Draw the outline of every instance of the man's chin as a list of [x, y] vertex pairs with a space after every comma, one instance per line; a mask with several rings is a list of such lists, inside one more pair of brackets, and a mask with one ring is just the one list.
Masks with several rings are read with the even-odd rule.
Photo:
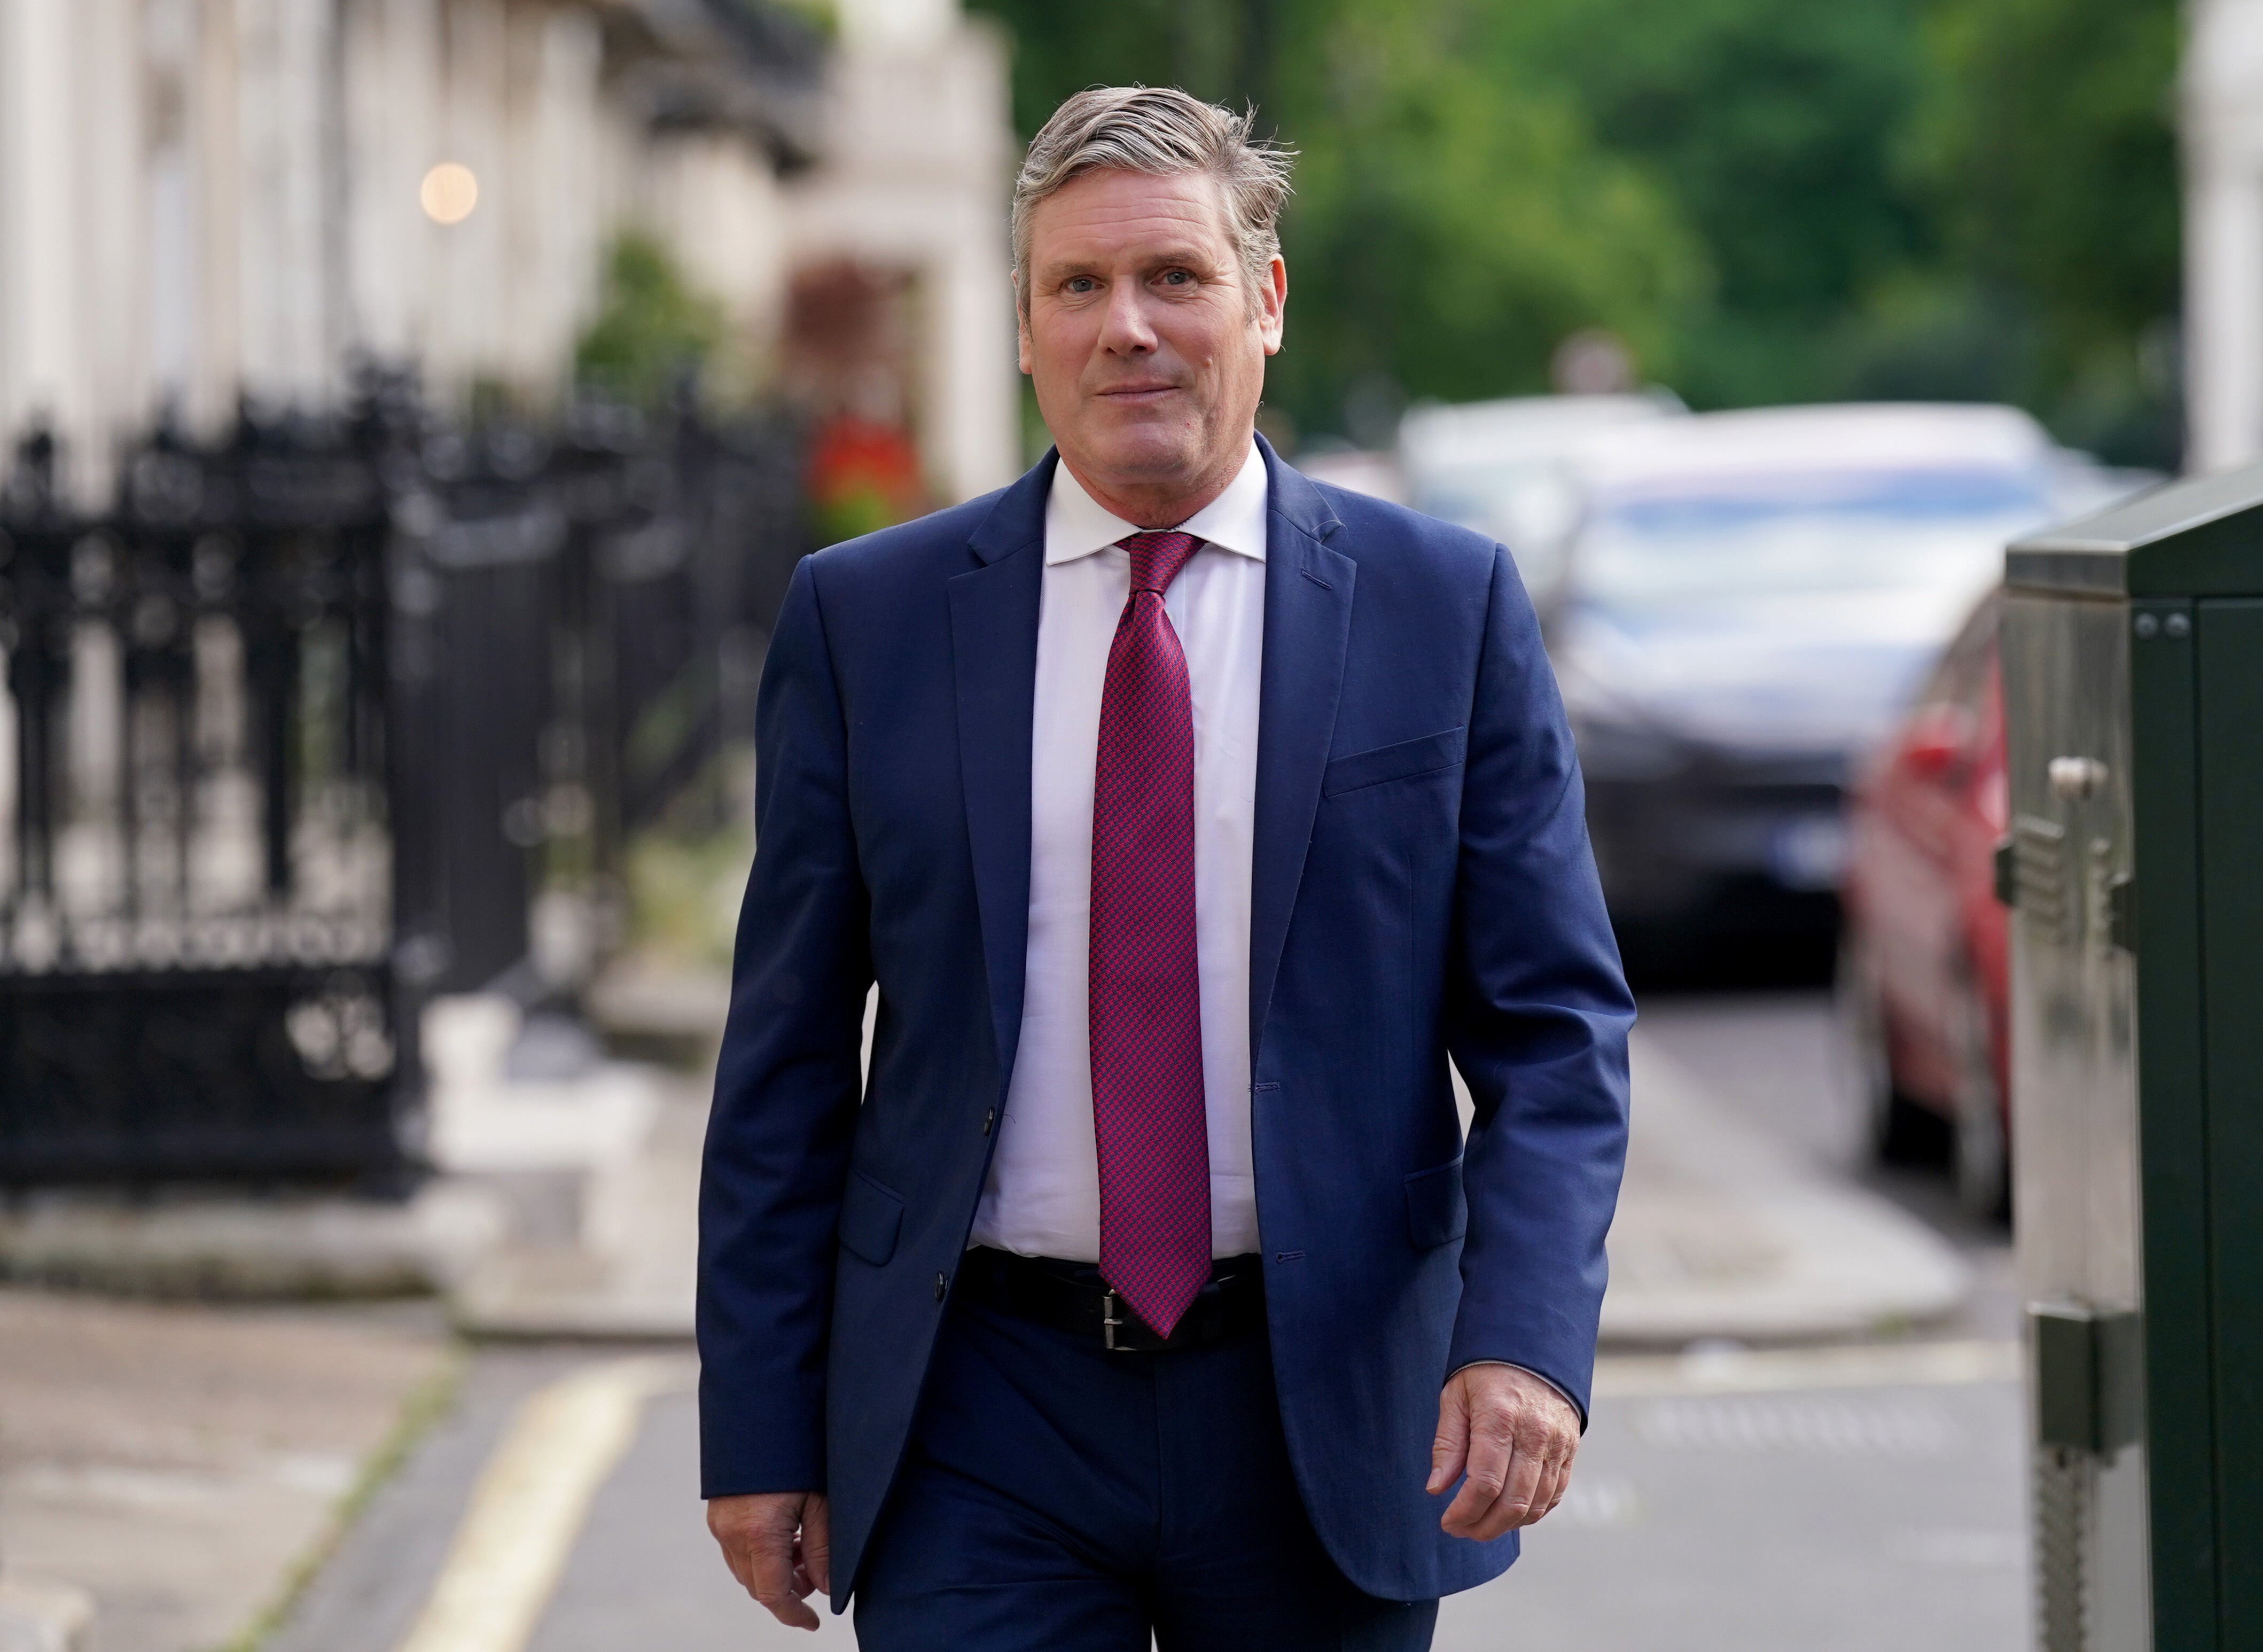
[[1139, 423], [1089, 431], [1087, 451], [1090, 463], [1123, 484], [1168, 483], [1203, 468], [1204, 448], [1197, 432], [1180, 426], [1167, 428]]

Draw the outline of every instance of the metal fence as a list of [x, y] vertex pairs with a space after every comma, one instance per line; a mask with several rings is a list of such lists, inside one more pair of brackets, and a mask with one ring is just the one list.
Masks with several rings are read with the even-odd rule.
[[626, 840], [671, 811], [716, 815], [718, 762], [749, 716], [754, 672], [802, 536], [795, 442], [782, 426], [708, 420], [687, 396], [661, 417], [587, 402], [548, 431], [508, 424], [452, 430], [425, 418], [401, 381], [372, 379], [353, 409], [334, 418], [243, 417], [226, 443], [201, 447], [161, 430], [126, 457], [113, 508], [90, 517], [61, 503], [46, 438], [20, 445], [0, 513], [0, 1181], [403, 1179], [416, 1170], [422, 1094], [415, 1027], [429, 995], [506, 982], [524, 996], [568, 996], [613, 929]]

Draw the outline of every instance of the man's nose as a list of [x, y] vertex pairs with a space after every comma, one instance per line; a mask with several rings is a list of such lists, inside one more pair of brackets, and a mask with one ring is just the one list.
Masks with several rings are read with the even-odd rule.
[[1101, 344], [1112, 353], [1132, 354], [1153, 351], [1158, 342], [1146, 311], [1144, 287], [1139, 283], [1121, 284], [1110, 292], [1104, 315]]

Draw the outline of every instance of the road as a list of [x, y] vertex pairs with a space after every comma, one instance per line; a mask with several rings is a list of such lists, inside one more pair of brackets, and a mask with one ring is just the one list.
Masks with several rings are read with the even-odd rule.
[[[1938, 1181], [1919, 1173], [1860, 1172], [1861, 1179], [1941, 1230], [1972, 1262], [1982, 1285], [1961, 1318], [1907, 1340], [1818, 1356], [1794, 1351], [1607, 1358], [1573, 1493], [1503, 1580], [1450, 1601], [1441, 1615], [1440, 1652], [1513, 1652], [1577, 1644], [1587, 1652], [1993, 1652], [2026, 1642], [2027, 1602], [2020, 1402], [2006, 1344], [2014, 1327], [2006, 1235], [1962, 1218]], [[506, 1644], [443, 1623], [444, 1568], [490, 1620], [522, 1595], [530, 1652], [718, 1652], [854, 1643], [842, 1620], [813, 1637], [778, 1628], [739, 1593], [714, 1556], [695, 1500], [696, 1421], [681, 1350], [642, 1359], [584, 1346], [496, 1346], [477, 1357], [459, 1404], [383, 1490], [307, 1593], [271, 1652], [470, 1652]], [[1830, 1098], [1827, 1008], [1814, 994], [1665, 1000], [1645, 1006], [1647, 1037], [1771, 1135], [1843, 1175], [1843, 1127]], [[529, 1424], [527, 1399], [577, 1373], [625, 1407], [620, 1450], [596, 1447], [586, 1520], [563, 1527], [551, 1566], [531, 1569], [467, 1537], [450, 1551], [467, 1505], [510, 1494], [509, 1474], [481, 1474]], [[554, 1467], [603, 1431], [559, 1414], [539, 1445], [521, 1437], [520, 1455]], [[526, 1507], [557, 1509], [568, 1493], [522, 1489]]]

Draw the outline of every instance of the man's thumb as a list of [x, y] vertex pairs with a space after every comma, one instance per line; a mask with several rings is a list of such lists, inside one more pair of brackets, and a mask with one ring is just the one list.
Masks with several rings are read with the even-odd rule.
[[1439, 1422], [1432, 1449], [1432, 1470], [1425, 1490], [1434, 1495], [1450, 1487], [1459, 1475], [1465, 1461], [1469, 1431], [1469, 1417], [1465, 1393], [1461, 1384], [1450, 1381], [1441, 1394]]

